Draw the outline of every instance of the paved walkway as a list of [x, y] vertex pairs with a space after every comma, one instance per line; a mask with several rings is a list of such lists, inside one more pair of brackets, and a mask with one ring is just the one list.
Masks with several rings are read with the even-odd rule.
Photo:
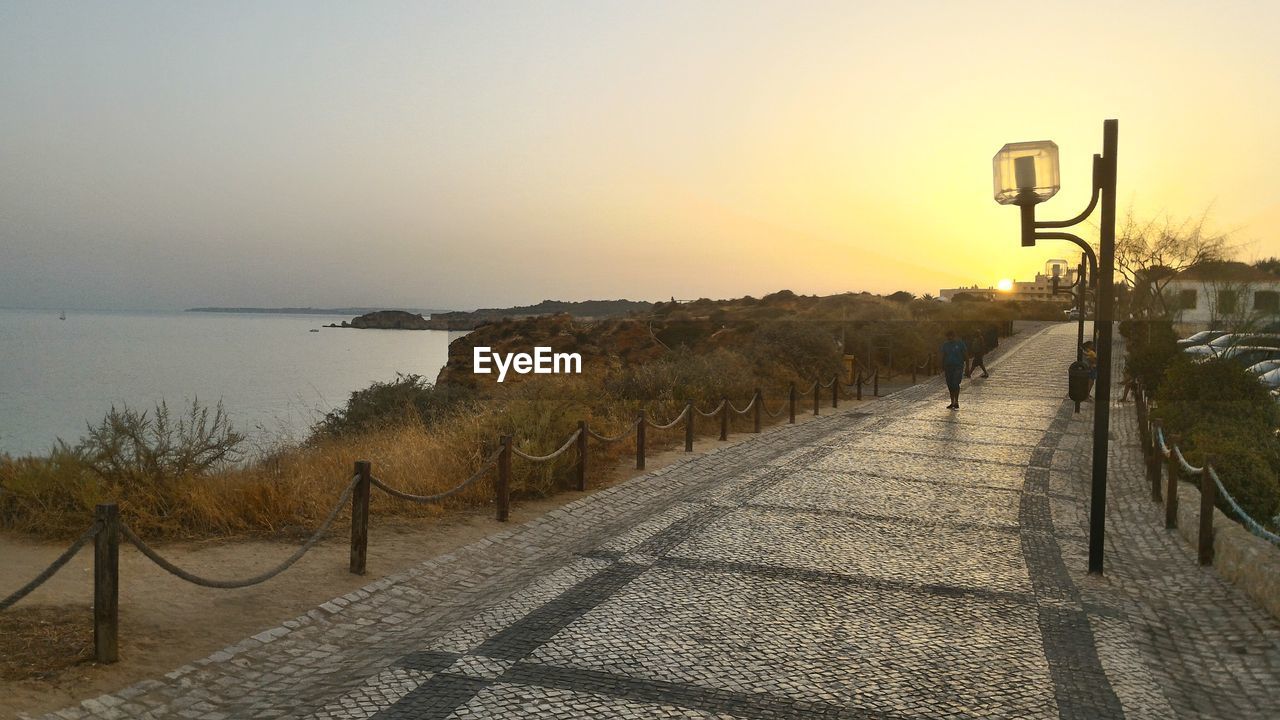
[[1205, 570], [1153, 520], [1155, 511], [1143, 505], [1141, 467], [1132, 463], [1124, 410], [1115, 415], [1118, 439], [1107, 577], [1085, 575], [1083, 501], [1088, 485], [1088, 414], [1075, 415], [1061, 397], [1075, 332], [1064, 324], [1032, 337], [991, 363], [991, 378], [966, 385], [959, 412], [951, 413], [937, 379], [869, 406], [769, 432], [740, 445], [674, 465], [570, 504], [530, 523], [377, 583], [168, 676], [60, 713], [56, 717], [323, 718], [1114, 718], [1277, 718], [1278, 627]]

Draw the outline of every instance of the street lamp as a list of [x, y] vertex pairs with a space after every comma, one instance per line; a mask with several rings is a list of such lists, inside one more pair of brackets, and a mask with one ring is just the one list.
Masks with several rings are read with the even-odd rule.
[[[1039, 221], [1035, 219], [1035, 206], [1053, 196], [1059, 188], [1057, 145], [1048, 141], [1008, 144], [993, 159], [995, 198], [998, 203], [1018, 205], [1021, 212], [1021, 242], [1024, 247], [1034, 246], [1037, 240], [1065, 240], [1077, 244], [1087, 256], [1097, 288], [1095, 318], [1098, 364], [1095, 405], [1090, 510], [1089, 571], [1096, 574], [1103, 571], [1112, 341], [1116, 184], [1116, 162], [1118, 139], [1118, 120], [1104, 120], [1103, 153], [1094, 155], [1092, 197], [1087, 207], [1076, 217], [1061, 221]], [[1044, 230], [1071, 227], [1087, 219], [1100, 204], [1101, 208], [1098, 254], [1080, 237], [1070, 233]]]
[[[1053, 269], [1052, 286], [1052, 294], [1056, 295], [1061, 293], [1072, 294], [1070, 290], [1075, 290], [1074, 297], [1076, 304], [1077, 321], [1078, 325], [1076, 363], [1083, 364], [1084, 321], [1089, 283], [1087, 274], [1086, 256], [1082, 253], [1080, 263], [1077, 268], [1076, 280], [1071, 284], [1064, 287], [1060, 286], [1060, 268], [1056, 264]], [[1081, 404], [1078, 400], [1075, 404], [1075, 412], [1079, 413]]]

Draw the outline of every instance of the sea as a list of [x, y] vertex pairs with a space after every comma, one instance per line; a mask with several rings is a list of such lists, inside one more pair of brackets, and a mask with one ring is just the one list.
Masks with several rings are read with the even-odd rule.
[[448, 343], [462, 332], [325, 328], [321, 325], [352, 319], [350, 315], [118, 311], [66, 311], [64, 321], [57, 310], [0, 310], [0, 452], [15, 456], [46, 453], [59, 438], [73, 444], [85, 433], [86, 425], [100, 420], [114, 405], [146, 409], [163, 400], [174, 412], [198, 398], [201, 404], [222, 404], [236, 430], [248, 435], [250, 450], [266, 450], [278, 444], [300, 440], [323, 414], [344, 404], [351, 393], [378, 381], [393, 381], [398, 373], [422, 375], [433, 381], [446, 362]]

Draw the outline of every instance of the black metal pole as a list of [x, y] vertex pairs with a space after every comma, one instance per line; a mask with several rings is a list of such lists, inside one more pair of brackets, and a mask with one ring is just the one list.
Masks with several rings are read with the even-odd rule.
[[1087, 291], [1088, 287], [1087, 281], [1085, 257], [1082, 253], [1082, 260], [1078, 267], [1077, 286], [1078, 339], [1077, 346], [1077, 362], [1083, 362], [1084, 325], [1085, 321]]
[[1104, 120], [1103, 161], [1102, 175], [1099, 266], [1097, 280], [1098, 292], [1094, 327], [1098, 338], [1097, 346], [1098, 363], [1096, 384], [1090, 513], [1089, 559], [1089, 573], [1102, 574], [1104, 565], [1104, 543], [1109, 441], [1109, 408], [1111, 384], [1114, 256], [1117, 170], [1118, 121], [1114, 119]]

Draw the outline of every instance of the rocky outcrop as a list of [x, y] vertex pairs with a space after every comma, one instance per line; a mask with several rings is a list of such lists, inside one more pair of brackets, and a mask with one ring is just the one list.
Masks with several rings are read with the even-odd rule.
[[367, 313], [356, 317], [349, 323], [345, 321], [340, 325], [332, 324], [326, 327], [345, 327], [361, 329], [427, 330], [433, 328], [422, 315], [398, 310], [384, 310]]
[[644, 313], [654, 308], [651, 302], [623, 300], [599, 300], [576, 302], [545, 300], [535, 305], [500, 308], [488, 308], [471, 311], [460, 311], [433, 313], [428, 321], [432, 329], [456, 331], [472, 330], [484, 324], [509, 319], [519, 319], [566, 314], [580, 320], [598, 320], [623, 317], [633, 313]]

